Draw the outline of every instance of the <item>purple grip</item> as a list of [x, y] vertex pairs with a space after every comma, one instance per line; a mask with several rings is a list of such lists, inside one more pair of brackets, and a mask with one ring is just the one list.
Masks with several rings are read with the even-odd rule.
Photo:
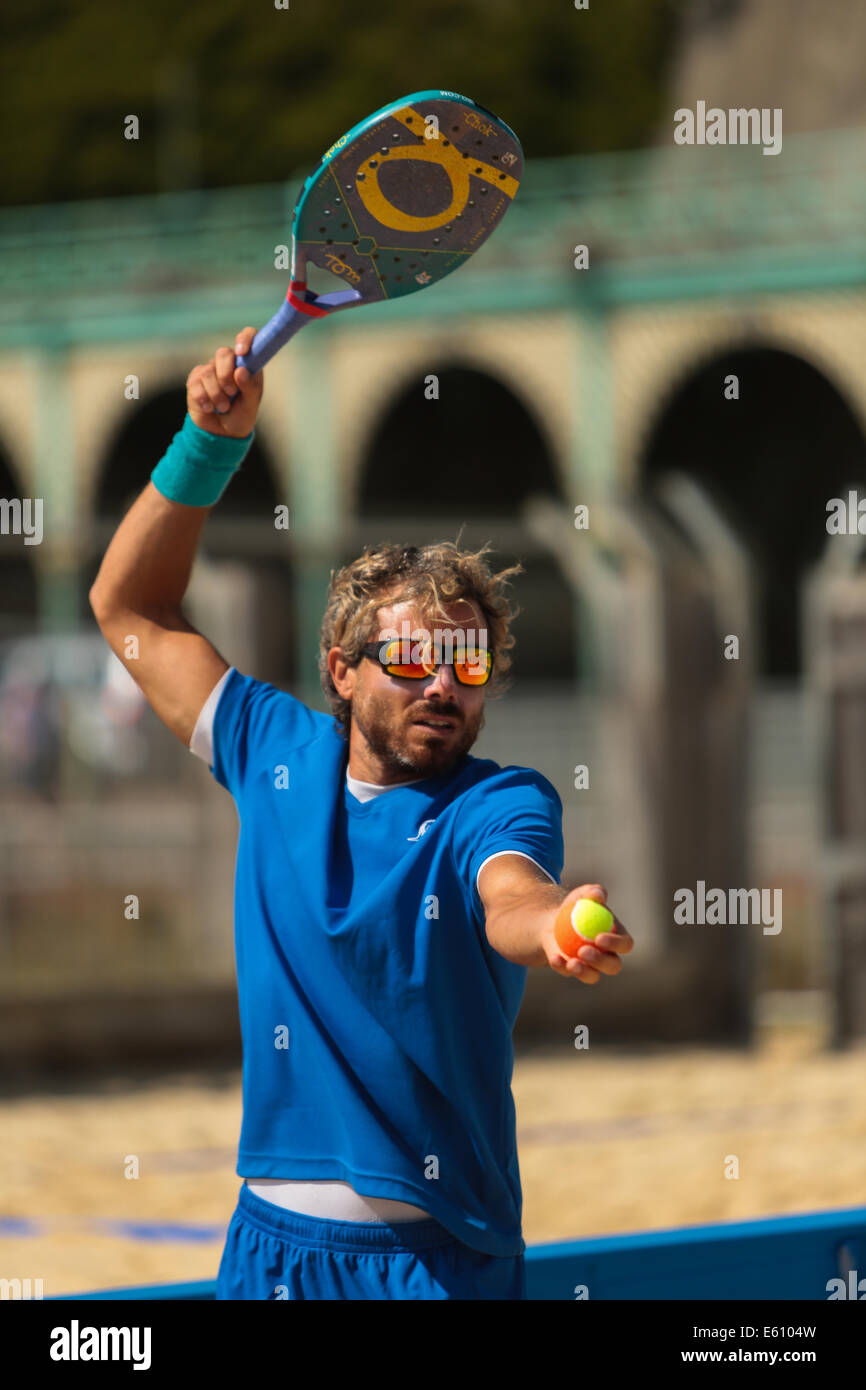
[[259, 371], [279, 350], [288, 341], [310, 320], [309, 316], [295, 309], [286, 298], [273, 318], [256, 334], [250, 351], [245, 355], [236, 359], [236, 366], [243, 366], [253, 374]]
[[[236, 358], [236, 366], [244, 366], [253, 374], [261, 369], [303, 326], [321, 315], [310, 315], [296, 309], [286, 299], [273, 317], [256, 335], [249, 353], [243, 357]], [[307, 302], [321, 309], [326, 313], [358, 303], [361, 299], [360, 292], [353, 290], [342, 290], [322, 295], [306, 295]]]

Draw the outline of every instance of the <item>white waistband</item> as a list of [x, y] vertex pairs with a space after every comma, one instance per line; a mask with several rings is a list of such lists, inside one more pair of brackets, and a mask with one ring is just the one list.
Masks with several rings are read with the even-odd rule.
[[340, 1181], [301, 1181], [255, 1178], [245, 1180], [246, 1185], [252, 1193], [263, 1200], [288, 1210], [322, 1219], [355, 1222], [378, 1222], [386, 1224], [430, 1219], [430, 1213], [414, 1205], [396, 1200], [364, 1196], [358, 1193], [347, 1183]]

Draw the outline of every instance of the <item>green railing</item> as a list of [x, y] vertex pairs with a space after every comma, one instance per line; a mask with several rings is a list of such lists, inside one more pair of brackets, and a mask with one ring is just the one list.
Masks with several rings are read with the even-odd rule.
[[[572, 246], [583, 241], [613, 279], [655, 276], [661, 280], [698, 271], [705, 277], [738, 266], [770, 275], [781, 264], [803, 272], [804, 284], [818, 268], [822, 281], [866, 279], [866, 129], [788, 137], [777, 156], [764, 156], [760, 146], [666, 147], [630, 153], [530, 162], [514, 209], [474, 263], [473, 287], [507, 303], [519, 271], [523, 298], [580, 293], [572, 264]], [[286, 271], [273, 269], [274, 247], [287, 241], [298, 180], [291, 183], [9, 209], [0, 212], [0, 322], [20, 329], [96, 315], [129, 315], [137, 303], [191, 296], [192, 315], [203, 294], [225, 303], [256, 288], [264, 297], [284, 287]], [[412, 314], [433, 312], [432, 296], [406, 301]], [[450, 306], [459, 292], [446, 280], [435, 298]], [[467, 283], [459, 282], [461, 300]]]

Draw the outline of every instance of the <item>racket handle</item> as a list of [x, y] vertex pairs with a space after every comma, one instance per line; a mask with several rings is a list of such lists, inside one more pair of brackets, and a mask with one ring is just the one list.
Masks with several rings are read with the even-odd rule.
[[287, 298], [273, 317], [256, 335], [249, 353], [236, 359], [236, 366], [244, 366], [253, 374], [260, 370], [302, 327], [316, 317], [323, 317], [335, 309], [344, 308], [361, 300], [360, 292], [353, 290], [343, 290], [323, 295], [307, 297], [310, 311], [306, 313], [295, 308]]
[[254, 339], [250, 350], [246, 355], [236, 358], [236, 367], [243, 366], [253, 374], [259, 371], [306, 323], [310, 322], [310, 317], [294, 308], [286, 298], [272, 319], [259, 330]]

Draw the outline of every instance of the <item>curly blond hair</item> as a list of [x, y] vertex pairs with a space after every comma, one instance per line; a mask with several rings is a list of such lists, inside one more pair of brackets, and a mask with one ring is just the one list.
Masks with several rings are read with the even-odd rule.
[[326, 606], [320, 633], [319, 666], [322, 687], [342, 735], [348, 737], [352, 703], [339, 696], [326, 662], [331, 647], [340, 647], [348, 664], [355, 665], [361, 658], [362, 648], [378, 637], [377, 610], [394, 602], [414, 601], [427, 623], [439, 619], [451, 623], [445, 609], [463, 600], [475, 601], [483, 612], [490, 650], [494, 653], [493, 671], [485, 693], [495, 699], [509, 688], [510, 653], [515, 640], [509, 628], [520, 610], [512, 605], [505, 591], [513, 576], [524, 572], [520, 563], [494, 573], [487, 562], [488, 544], [475, 551], [461, 549], [458, 542], [441, 542], [420, 547], [388, 543], [368, 547], [353, 561], [337, 571], [331, 569]]

